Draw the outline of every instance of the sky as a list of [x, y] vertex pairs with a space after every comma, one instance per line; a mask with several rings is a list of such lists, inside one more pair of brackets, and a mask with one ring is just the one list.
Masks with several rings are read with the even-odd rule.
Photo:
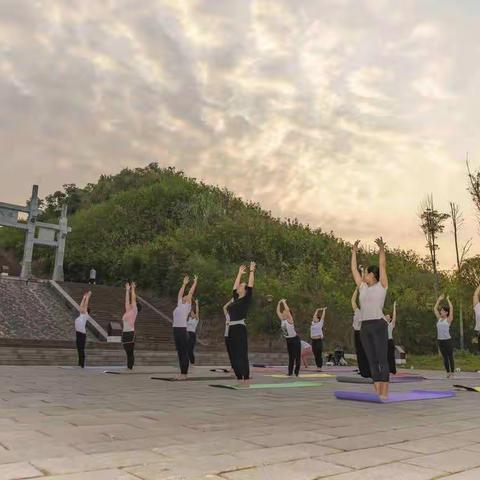
[[[480, 168], [480, 61], [480, 2], [473, 0], [185, 0], [0, 0], [0, 201], [22, 203], [28, 197], [33, 183], [39, 184], [41, 197], [70, 182], [82, 185], [127, 167], [142, 167], [153, 161], [183, 170], [187, 175], [228, 188], [245, 199], [256, 201], [275, 215], [296, 218], [350, 241], [358, 238], [368, 245], [381, 234], [390, 246], [427, 253], [417, 214], [420, 202], [431, 193], [439, 210], [447, 211], [451, 200], [459, 204], [466, 220], [461, 235], [462, 241], [473, 238], [472, 254], [480, 253], [480, 231], [467, 186], [465, 158], [468, 151], [472, 169]], [[451, 229], [448, 225], [440, 240], [439, 260], [443, 269], [452, 268], [454, 259]]]

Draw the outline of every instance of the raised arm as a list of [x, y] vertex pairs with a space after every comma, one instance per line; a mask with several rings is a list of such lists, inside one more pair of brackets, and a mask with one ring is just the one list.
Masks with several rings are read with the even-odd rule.
[[281, 308], [283, 301], [283, 299], [280, 299], [277, 305], [276, 311], [277, 315], [280, 320], [283, 320], [282, 312]]
[[396, 319], [397, 315], [396, 308], [396, 302], [395, 300], [393, 305], [392, 322], [392, 328], [395, 328], [396, 324]]
[[444, 295], [442, 293], [438, 298], [435, 305], [433, 309], [435, 315], [437, 319], [439, 319], [441, 318], [440, 314], [439, 309], [440, 302], [444, 299]]
[[379, 248], [379, 268], [380, 276], [379, 280], [381, 284], [384, 288], [388, 288], [388, 280], [386, 264], [386, 256], [385, 247], [386, 245], [381, 236], [375, 240], [375, 242]]
[[354, 312], [358, 309], [357, 301], [358, 293], [358, 288], [357, 286], [351, 298], [351, 302], [352, 308]]
[[241, 282], [241, 280], [243, 276], [246, 272], [246, 267], [245, 265], [241, 265], [239, 268], [236, 279], [234, 283], [233, 289], [234, 291], [237, 290], [238, 287]]
[[256, 267], [256, 263], [252, 261], [251, 263], [250, 261], [250, 269], [248, 283], [248, 287], [253, 288], [254, 286], [255, 273]]
[[137, 303], [136, 288], [136, 283], [134, 282], [132, 282], [131, 287], [131, 306], [136, 308]]
[[320, 319], [320, 323], [322, 323], [323, 324], [325, 319], [325, 315], [327, 307], [325, 307], [321, 308], [322, 311], [322, 315]]
[[131, 305], [130, 300], [130, 284], [127, 282], [125, 285], [125, 311], [131, 310], [130, 309]]
[[352, 248], [351, 265], [351, 270], [353, 278], [358, 288], [362, 282], [362, 277], [358, 270], [357, 259], [358, 245], [359, 247], [360, 240], [358, 240], [353, 244]]
[[196, 309], [195, 307], [196, 314], [196, 318], [199, 322], [200, 318], [199, 307], [199, 302], [197, 298], [195, 301], [195, 303]]
[[453, 306], [451, 301], [449, 297], [450, 296], [447, 296], [447, 300], [449, 307], [449, 312], [448, 321], [450, 325], [453, 321]]
[[473, 295], [473, 309], [479, 302], [480, 304], [480, 284], [476, 289]]
[[190, 301], [191, 301], [195, 292], [198, 282], [198, 276], [196, 275], [195, 274], [194, 279], [192, 286], [191, 286], [187, 295], [188, 296]]
[[179, 303], [182, 301], [184, 294], [186, 286], [187, 285], [189, 281], [189, 277], [186, 275], [183, 280], [183, 282], [181, 288], [180, 287], [177, 297], [178, 304]]

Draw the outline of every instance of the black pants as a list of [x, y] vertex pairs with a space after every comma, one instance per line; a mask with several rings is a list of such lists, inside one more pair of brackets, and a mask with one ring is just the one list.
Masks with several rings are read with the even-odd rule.
[[360, 333], [361, 342], [366, 354], [372, 376], [374, 382], [389, 382], [388, 347], [388, 327], [387, 322], [383, 319], [376, 319], [374, 320], [366, 320], [362, 321]]
[[134, 331], [122, 332], [122, 344], [127, 356], [127, 368], [131, 370], [134, 365], [134, 345], [135, 335]]
[[248, 338], [246, 326], [241, 324], [237, 324], [229, 327], [229, 341], [232, 360], [232, 367], [238, 380], [245, 379], [243, 380], [249, 379], [250, 375], [248, 352]]
[[314, 355], [315, 361], [317, 368], [322, 368], [323, 364], [323, 339], [312, 339], [312, 350]]
[[298, 335], [296, 337], [286, 338], [286, 341], [289, 359], [288, 368], [288, 375], [291, 376], [294, 372], [297, 377], [299, 375], [301, 360], [301, 341]]
[[85, 367], [85, 351], [86, 339], [86, 335], [87, 334], [76, 331], [76, 346], [78, 354], [78, 365], [83, 368]]
[[354, 330], [354, 340], [358, 367], [360, 375], [365, 378], [371, 378], [370, 366], [364, 349], [361, 340], [360, 330]]
[[453, 348], [453, 344], [451, 339], [444, 340], [438, 340], [438, 345], [443, 358], [445, 370], [449, 373], [453, 373], [455, 369], [454, 365]]
[[395, 356], [395, 347], [394, 340], [392, 339], [388, 339], [388, 357], [389, 371], [392, 375], [397, 373], [396, 367]]
[[189, 363], [188, 344], [188, 337], [186, 327], [173, 327], [173, 333], [175, 345], [177, 352], [181, 374], [188, 374]]
[[230, 365], [233, 369], [232, 353], [231, 355], [230, 341], [228, 336], [225, 336], [225, 344], [229, 360]]
[[196, 333], [194, 332], [188, 332], [188, 355], [189, 361], [193, 366], [195, 363], [195, 358], [194, 351], [196, 343]]

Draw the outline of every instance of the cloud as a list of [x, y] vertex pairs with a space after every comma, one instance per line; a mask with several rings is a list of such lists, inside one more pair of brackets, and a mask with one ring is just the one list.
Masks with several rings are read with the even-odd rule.
[[[471, 2], [438, 6], [438, 2], [406, 0], [400, 5], [392, 0], [233, 0], [218, 2], [207, 0], [110, 0], [106, 2], [4, 0], [0, 5], [0, 143], [3, 153], [1, 187], [3, 201], [23, 201], [33, 182], [40, 182], [43, 195], [65, 183], [94, 181], [100, 175], [157, 161], [163, 165], [174, 165], [203, 180], [225, 186], [281, 216], [295, 217], [350, 239], [367, 239], [385, 231], [390, 243], [424, 251], [416, 217], [417, 205], [426, 193], [432, 192], [443, 210], [451, 199], [463, 204], [467, 218], [474, 218], [465, 189], [464, 154], [468, 150], [473, 161], [480, 155], [478, 128], [480, 67], [473, 60], [479, 54], [478, 8]], [[452, 261], [447, 243], [440, 254], [446, 266]], [[465, 234], [476, 233], [476, 222], [467, 222]]]

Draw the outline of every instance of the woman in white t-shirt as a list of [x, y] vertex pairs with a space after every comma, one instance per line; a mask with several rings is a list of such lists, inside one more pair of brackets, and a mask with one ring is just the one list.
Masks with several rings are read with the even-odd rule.
[[385, 243], [381, 237], [374, 240], [379, 248], [379, 266], [373, 265], [368, 267], [363, 278], [358, 270], [357, 261], [358, 246], [360, 242], [356, 241], [352, 248], [351, 271], [356, 284], [359, 289], [359, 296], [361, 316], [361, 326], [360, 333], [362, 344], [368, 359], [375, 390], [381, 399], [385, 400], [388, 396], [389, 378], [388, 353], [388, 328], [384, 318], [383, 309], [388, 286], [388, 281], [386, 265]]
[[187, 295], [185, 295], [185, 289], [189, 282], [189, 277], [185, 276], [177, 297], [177, 306], [173, 312], [173, 334], [179, 362], [180, 370], [180, 374], [175, 378], [178, 380], [185, 380], [187, 377], [189, 365], [188, 345], [187, 322], [191, 309], [192, 298], [196, 288], [198, 280], [197, 276], [194, 276], [194, 280]]
[[387, 321], [388, 335], [388, 356], [389, 370], [392, 375], [397, 373], [396, 367], [395, 356], [395, 344], [393, 338], [393, 332], [396, 326], [397, 313], [396, 308], [396, 301], [394, 301], [393, 308], [393, 312], [391, 317], [389, 314], [385, 315], [385, 320]]
[[439, 349], [442, 355], [445, 369], [447, 373], [447, 378], [453, 376], [455, 370], [452, 339], [450, 333], [450, 326], [453, 321], [453, 306], [448, 295], [446, 299], [448, 304], [449, 305], [440, 307], [440, 303], [446, 298], [442, 293], [438, 298], [434, 308], [434, 312], [437, 319], [436, 329], [437, 327], [437, 338]]
[[[354, 333], [354, 342], [357, 360], [358, 369], [361, 376], [365, 378], [371, 378], [371, 374], [369, 365], [367, 357], [361, 341], [360, 335], [361, 323], [361, 313], [360, 309], [357, 304], [358, 290], [358, 286], [354, 292], [351, 299], [352, 308], [354, 313], [353, 317], [353, 321], [352, 325]], [[363, 269], [362, 271], [362, 277], [363, 275]]]
[[79, 310], [80, 315], [75, 319], [76, 343], [77, 350], [78, 354], [78, 364], [81, 368], [85, 368], [85, 356], [86, 334], [86, 325], [89, 318], [89, 302], [92, 292], [88, 291], [83, 295]]
[[301, 356], [301, 347], [300, 338], [297, 333], [295, 328], [294, 319], [290, 309], [287, 303], [286, 299], [281, 299], [277, 305], [277, 315], [281, 323], [281, 329], [286, 342], [289, 359], [288, 368], [288, 376], [292, 376], [295, 372], [295, 376], [299, 376]]
[[141, 311], [141, 304], [137, 302], [136, 291], [136, 285], [134, 282], [125, 284], [125, 312], [122, 318], [122, 335], [121, 339], [123, 347], [127, 357], [127, 367], [130, 372], [133, 368], [135, 359], [134, 360], [135, 337], [135, 325], [138, 313]]
[[195, 309], [192, 308], [187, 321], [188, 347], [188, 351], [189, 361], [191, 365], [195, 365], [195, 356], [194, 351], [196, 343], [196, 331], [200, 320], [199, 313], [199, 303], [197, 298], [194, 303], [195, 303]]
[[318, 372], [322, 370], [323, 362], [323, 343], [324, 335], [323, 331], [325, 316], [325, 314], [327, 307], [319, 308], [314, 312], [310, 329], [311, 344]]
[[475, 324], [474, 329], [477, 334], [478, 348], [479, 353], [480, 351], [480, 284], [476, 289], [473, 296], [473, 307], [475, 315]]

